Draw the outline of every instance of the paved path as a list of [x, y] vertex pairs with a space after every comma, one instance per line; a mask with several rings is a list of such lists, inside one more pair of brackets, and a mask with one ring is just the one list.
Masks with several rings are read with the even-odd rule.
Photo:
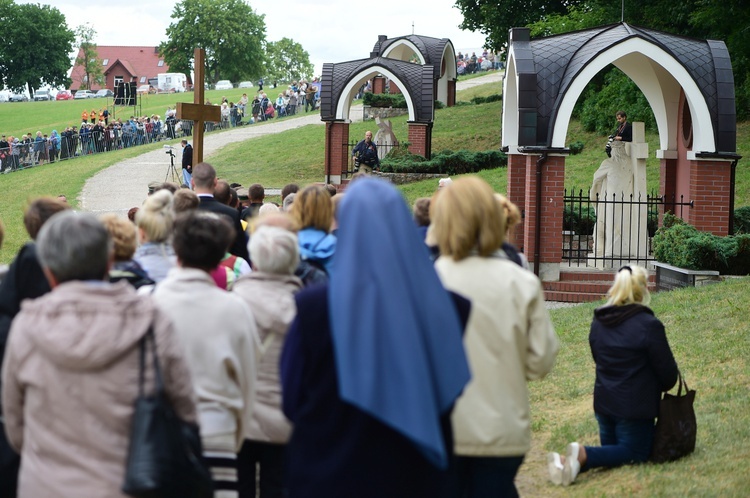
[[[86, 181], [79, 199], [82, 210], [94, 212], [113, 212], [125, 215], [130, 208], [141, 205], [147, 196], [148, 184], [154, 181], [164, 182], [170, 165], [165, 149], [161, 148], [121, 162], [101, 171]], [[220, 132], [214, 132], [204, 135], [204, 158], [208, 159], [221, 148], [228, 144], [289, 130], [312, 124], [324, 125], [317, 112], [297, 117], [276, 120], [256, 125], [247, 125]], [[501, 82], [503, 72], [493, 71], [486, 75], [457, 83], [457, 91], [492, 82]], [[175, 146], [175, 167], [181, 176], [181, 147]], [[361, 111], [356, 112], [356, 107], [351, 110], [353, 120], [361, 119]]]

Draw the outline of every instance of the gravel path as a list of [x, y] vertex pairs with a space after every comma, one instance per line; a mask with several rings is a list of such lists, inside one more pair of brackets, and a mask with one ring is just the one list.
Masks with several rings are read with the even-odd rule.
[[[158, 149], [118, 163], [98, 173], [86, 181], [79, 199], [82, 210], [94, 212], [113, 212], [125, 215], [130, 208], [141, 205], [147, 196], [148, 184], [154, 181], [164, 182], [170, 163], [165, 149]], [[312, 124], [324, 125], [317, 112], [297, 117], [278, 120], [256, 125], [247, 125], [225, 131], [204, 134], [204, 159], [210, 160], [211, 155], [228, 144], [270, 134], [274, 134]], [[503, 73], [499, 71], [494, 71], [486, 75], [457, 83], [457, 89], [461, 90], [488, 83], [501, 81]], [[175, 164], [177, 171], [181, 176], [181, 149], [178, 145], [175, 149]], [[361, 119], [361, 112], [355, 107], [351, 112], [353, 120]]]

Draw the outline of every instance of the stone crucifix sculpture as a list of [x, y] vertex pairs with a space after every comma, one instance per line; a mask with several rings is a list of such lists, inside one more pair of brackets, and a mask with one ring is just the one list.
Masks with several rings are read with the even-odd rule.
[[221, 120], [220, 107], [211, 105], [205, 105], [204, 92], [205, 50], [200, 48], [196, 48], [194, 54], [194, 103], [177, 103], [177, 118], [194, 121], [193, 134], [193, 165], [203, 162], [203, 146], [204, 126], [205, 122], [217, 122]]

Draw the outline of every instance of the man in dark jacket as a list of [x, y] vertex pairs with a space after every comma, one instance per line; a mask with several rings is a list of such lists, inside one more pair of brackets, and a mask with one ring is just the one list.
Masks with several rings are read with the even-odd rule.
[[373, 168], [379, 169], [380, 165], [376, 146], [374, 142], [372, 142], [372, 131], [366, 131], [364, 140], [360, 141], [352, 150], [352, 156], [355, 161], [355, 169], [368, 174], [372, 172]]
[[229, 252], [250, 262], [246, 236], [241, 224], [238, 211], [220, 202], [214, 198], [214, 191], [218, 182], [215, 169], [209, 163], [203, 162], [194, 166], [193, 170], [192, 183], [193, 190], [198, 194], [200, 201], [198, 208], [227, 216], [230, 220], [235, 229], [236, 234], [233, 243], [229, 248]]
[[186, 139], [184, 139], [180, 142], [183, 148], [182, 161], [182, 167], [183, 181], [185, 185], [192, 188], [191, 186], [193, 159], [193, 149]]

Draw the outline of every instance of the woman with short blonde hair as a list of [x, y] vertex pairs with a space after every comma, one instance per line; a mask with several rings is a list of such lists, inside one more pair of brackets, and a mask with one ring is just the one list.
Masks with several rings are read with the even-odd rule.
[[333, 217], [333, 207], [330, 195], [324, 187], [317, 185], [310, 185], [298, 192], [292, 205], [291, 214], [299, 229], [298, 237], [301, 259], [319, 267], [329, 274], [331, 269], [331, 262], [336, 246], [336, 237], [330, 233]]
[[170, 241], [172, 234], [174, 222], [173, 199], [172, 193], [166, 189], [162, 189], [149, 196], [136, 214], [135, 219], [138, 228], [141, 244], [138, 248], [133, 258], [147, 273], [152, 280], [159, 282], [165, 278], [169, 270], [176, 265], [176, 257]]
[[478, 177], [464, 177], [456, 180], [432, 200], [430, 211], [433, 231], [442, 254], [434, 264], [444, 287], [471, 300], [471, 310], [464, 342], [472, 373], [472, 379], [456, 403], [452, 418], [456, 459], [456, 496], [518, 496], [514, 483], [515, 476], [531, 444], [531, 419], [527, 381], [542, 378], [551, 370], [559, 347], [558, 340], [546, 309], [541, 283], [537, 277], [511, 261], [502, 249], [505, 236], [506, 216], [491, 187]]

